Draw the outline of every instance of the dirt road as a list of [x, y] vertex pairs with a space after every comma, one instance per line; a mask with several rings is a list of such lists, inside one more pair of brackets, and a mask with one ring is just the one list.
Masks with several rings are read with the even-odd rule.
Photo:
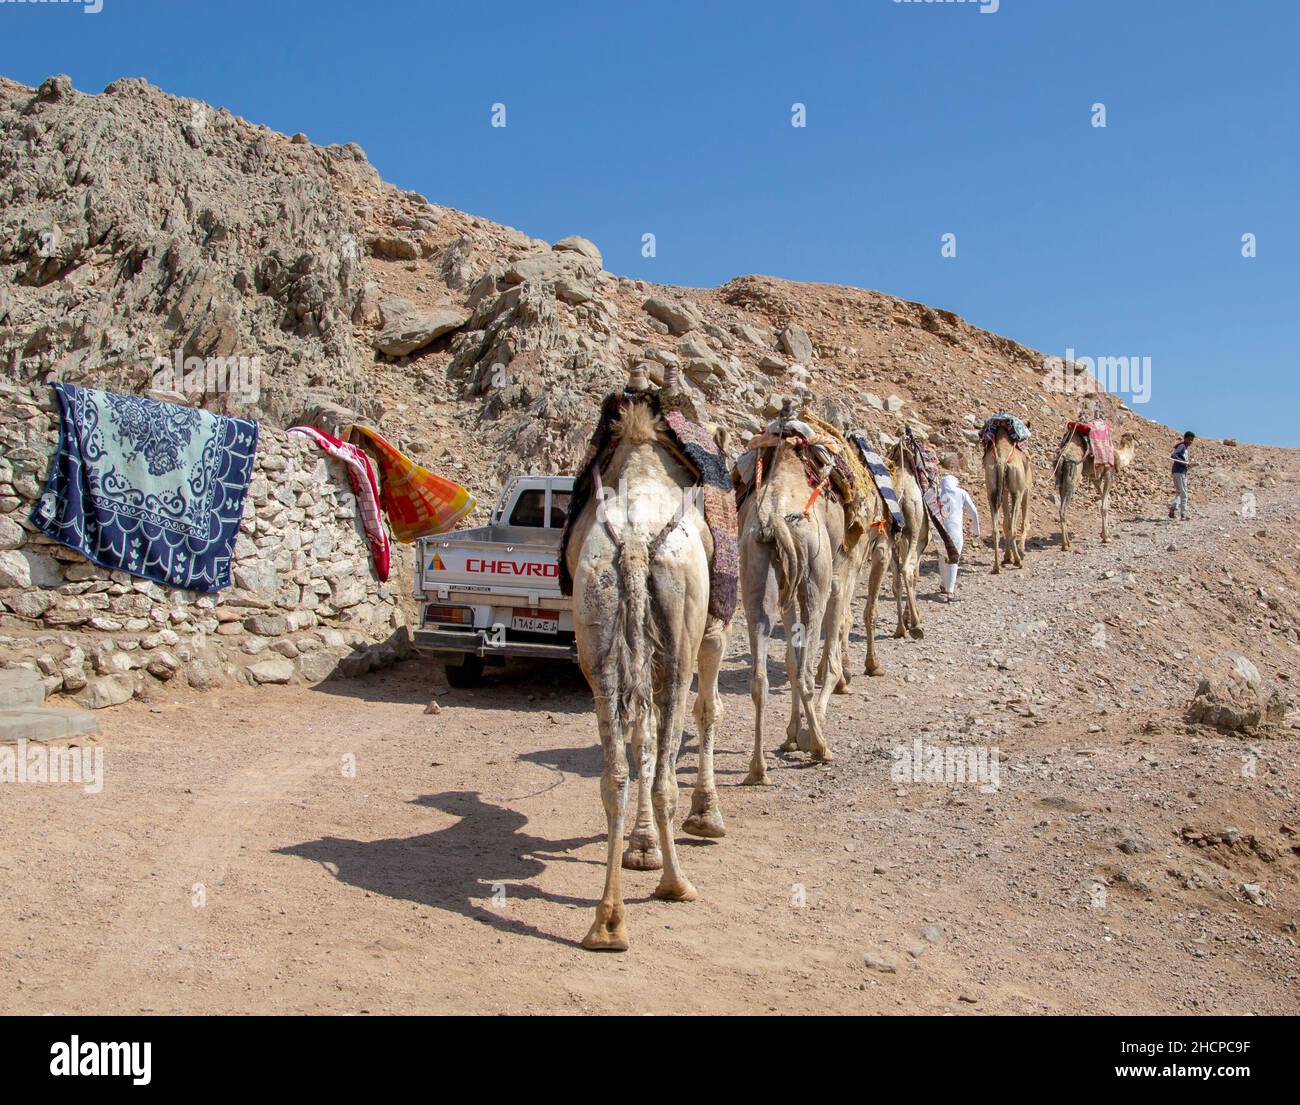
[[[521, 665], [440, 699], [442, 714], [425, 715], [435, 667], [420, 659], [368, 678], [307, 687], [171, 694], [102, 713], [107, 782], [98, 795], [70, 786], [4, 786], [0, 802], [0, 1013], [343, 1012], [910, 1012], [1155, 1012], [1296, 1013], [1300, 1008], [1300, 856], [1296, 854], [1298, 732], [1256, 743], [1188, 729], [1180, 719], [1200, 668], [1225, 652], [1247, 652], [1271, 678], [1294, 671], [1297, 644], [1259, 619], [1257, 590], [1276, 587], [1278, 557], [1292, 556], [1286, 585], [1294, 589], [1293, 481], [1260, 498], [1258, 522], [1239, 519], [1224, 505], [1181, 527], [1162, 519], [1122, 518], [1118, 543], [1099, 546], [1092, 514], [1081, 518], [1079, 552], [1035, 548], [1024, 571], [989, 577], [989, 550], [980, 548], [953, 607], [924, 603], [925, 639], [881, 642], [886, 677], [855, 676], [853, 696], [834, 699], [828, 728], [838, 760], [821, 768], [769, 751], [775, 786], [742, 789], [752, 722], [744, 626], [736, 626], [722, 680], [726, 710], [717, 765], [729, 835], [717, 843], [680, 838], [699, 902], [672, 905], [650, 899], [657, 874], [628, 872], [630, 953], [596, 956], [578, 947], [600, 888], [603, 830], [594, 721], [582, 677]], [[898, 748], [960, 746], [993, 755], [998, 785], [900, 780]], [[772, 666], [777, 712], [766, 746], [778, 745], [789, 700], [783, 668]], [[1184, 828], [1210, 834], [1215, 844], [1188, 844]], [[892, 605], [883, 604], [878, 633], [893, 630]], [[691, 732], [681, 782], [694, 776]], [[935, 590], [931, 556], [922, 591]]]

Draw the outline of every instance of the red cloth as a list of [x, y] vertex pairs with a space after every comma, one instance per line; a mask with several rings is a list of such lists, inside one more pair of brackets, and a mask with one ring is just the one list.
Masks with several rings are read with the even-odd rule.
[[377, 578], [382, 582], [387, 581], [390, 569], [390, 546], [380, 510], [380, 491], [369, 456], [360, 448], [313, 427], [299, 426], [288, 429], [290, 433], [298, 433], [312, 438], [323, 450], [347, 464], [349, 478], [357, 503], [363, 525], [371, 546], [371, 553]]
[[1090, 422], [1069, 422], [1067, 428], [1069, 433], [1078, 432], [1087, 439], [1088, 445], [1087, 454], [1091, 454], [1095, 466], [1104, 467], [1115, 467], [1115, 452], [1111, 425], [1103, 420], [1095, 420]]

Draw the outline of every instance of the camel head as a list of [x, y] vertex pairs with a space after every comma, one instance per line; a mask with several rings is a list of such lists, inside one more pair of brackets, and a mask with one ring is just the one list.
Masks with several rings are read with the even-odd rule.
[[1120, 470], [1127, 469], [1134, 459], [1139, 438], [1137, 432], [1127, 431], [1121, 435], [1116, 451], [1116, 467]]

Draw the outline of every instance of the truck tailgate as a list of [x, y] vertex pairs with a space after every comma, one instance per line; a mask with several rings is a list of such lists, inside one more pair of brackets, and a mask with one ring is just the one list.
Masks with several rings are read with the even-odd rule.
[[559, 600], [567, 607], [569, 600], [560, 596], [558, 558], [559, 531], [552, 540], [536, 540], [540, 532], [530, 528], [497, 526], [420, 539], [419, 543], [420, 561], [419, 584], [426, 596], [439, 597], [456, 592], [487, 595], [535, 596]]

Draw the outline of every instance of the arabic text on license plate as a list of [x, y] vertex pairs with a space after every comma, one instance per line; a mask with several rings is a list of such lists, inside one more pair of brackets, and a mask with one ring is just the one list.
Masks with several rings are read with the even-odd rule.
[[516, 609], [512, 613], [511, 628], [520, 631], [548, 633], [558, 633], [558, 612], [523, 610]]

